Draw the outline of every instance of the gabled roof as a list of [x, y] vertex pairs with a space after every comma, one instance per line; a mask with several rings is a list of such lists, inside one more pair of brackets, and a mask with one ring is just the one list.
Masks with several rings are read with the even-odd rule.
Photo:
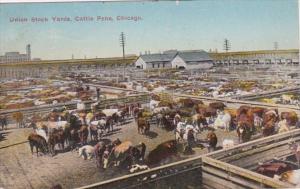
[[140, 56], [146, 63], [157, 62], [171, 62], [175, 57], [177, 55], [182, 58], [185, 62], [192, 62], [209, 61], [211, 60], [212, 62], [212, 58], [210, 58], [208, 53], [202, 50], [194, 50], [184, 51], [170, 50], [168, 51], [163, 52], [165, 53], [149, 54], [145, 54]]
[[149, 54], [141, 55], [140, 58], [142, 58], [146, 63], [155, 62], [168, 62], [172, 61], [176, 54], [177, 53], [168, 53], [166, 54]]
[[202, 50], [197, 50], [193, 51], [180, 51], [176, 54], [186, 62], [195, 62], [211, 60], [211, 61], [213, 60], [209, 55], [208, 53]]

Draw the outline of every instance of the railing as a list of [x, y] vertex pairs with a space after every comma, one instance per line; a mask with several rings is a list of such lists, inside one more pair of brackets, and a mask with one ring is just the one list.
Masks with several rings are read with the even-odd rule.
[[173, 97], [188, 98], [199, 100], [202, 100], [223, 102], [227, 103], [244, 105], [255, 106], [265, 107], [272, 108], [280, 108], [294, 110], [300, 110], [300, 107], [289, 105], [275, 104], [261, 103], [263, 102], [248, 101], [231, 99], [221, 98], [208, 97], [200, 96], [188, 95], [175, 93]]
[[248, 100], [253, 99], [260, 98], [268, 96], [272, 96], [280, 94], [289, 92], [293, 92], [300, 91], [300, 87], [299, 86], [297, 87], [290, 87], [276, 90], [264, 92], [259, 93], [255, 94], [243, 95], [235, 96], [231, 96], [231, 98], [238, 99], [243, 99]]

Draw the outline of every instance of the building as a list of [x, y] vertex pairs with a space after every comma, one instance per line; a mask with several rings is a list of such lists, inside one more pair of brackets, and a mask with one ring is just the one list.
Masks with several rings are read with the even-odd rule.
[[160, 54], [162, 53], [152, 54], [145, 54], [140, 56], [135, 63], [135, 67], [137, 68], [144, 69], [151, 69], [166, 68], [170, 68], [172, 67], [171, 62], [175, 56], [177, 52], [168, 52], [170, 53], [166, 53]]
[[7, 52], [3, 55], [5, 56], [0, 56], [0, 63], [13, 63], [22, 62], [26, 62], [31, 60], [31, 48], [29, 43], [26, 47], [26, 54], [21, 54], [18, 52]]
[[209, 57], [208, 53], [202, 50], [184, 51], [170, 50], [168, 51], [164, 51], [163, 53], [151, 54], [147, 54], [141, 55], [135, 63], [135, 67], [137, 68], [144, 69], [154, 69], [167, 68], [188, 69], [205, 69], [209, 68], [213, 66], [213, 60]]
[[172, 68], [185, 69], [208, 69], [212, 67], [213, 67], [214, 63], [212, 58], [210, 58], [209, 54], [206, 52], [202, 50], [196, 50], [194, 51], [179, 51], [171, 62], [172, 66]]

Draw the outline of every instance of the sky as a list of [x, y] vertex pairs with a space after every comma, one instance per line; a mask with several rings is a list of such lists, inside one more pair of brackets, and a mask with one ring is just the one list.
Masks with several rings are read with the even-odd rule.
[[[126, 35], [125, 53], [138, 55], [147, 51], [155, 53], [170, 49], [187, 50], [203, 49], [207, 51], [217, 49], [222, 52], [225, 37], [229, 40], [231, 45], [231, 51], [262, 50], [274, 49], [274, 41], [278, 42], [279, 49], [290, 49], [299, 48], [299, 27], [298, 0], [196, 0], [194, 1], [170, 1], [148, 2], [111, 2], [51, 3], [28, 3], [0, 4], [0, 56], [6, 52], [15, 51], [25, 54], [25, 46], [31, 43], [32, 58], [37, 57], [43, 59], [70, 59], [73, 53], [74, 58], [117, 57], [122, 56], [122, 49], [119, 41], [121, 31]], [[138, 16], [141, 20], [117, 20], [118, 16]], [[33, 22], [31, 17], [48, 18], [48, 22]], [[69, 17], [71, 21], [53, 21], [53, 17]], [[94, 21], [77, 21], [75, 17], [92, 17]], [[112, 17], [112, 21], [98, 21], [97, 16]], [[28, 19], [24, 22], [20, 22], [20, 19]]]

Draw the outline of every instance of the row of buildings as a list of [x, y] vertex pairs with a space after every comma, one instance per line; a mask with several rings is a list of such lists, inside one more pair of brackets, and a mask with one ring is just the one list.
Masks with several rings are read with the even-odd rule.
[[145, 54], [140, 56], [135, 63], [135, 68], [146, 69], [172, 68], [183, 69], [206, 69], [210, 68], [215, 65], [221, 65], [244, 64], [292, 64], [299, 65], [299, 49], [289, 49], [287, 50], [270, 50], [248, 51], [235, 52], [217, 53], [208, 52], [201, 50], [179, 51], [175, 50], [165, 51], [163, 53], [149, 54], [151, 53]]

